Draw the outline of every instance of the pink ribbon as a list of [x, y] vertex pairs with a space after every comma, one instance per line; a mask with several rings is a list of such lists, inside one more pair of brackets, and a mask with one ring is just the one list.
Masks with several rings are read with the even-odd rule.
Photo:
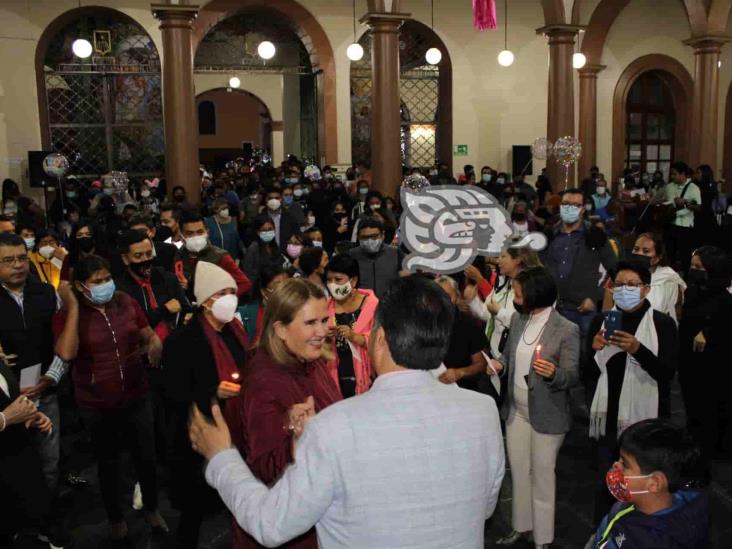
[[157, 188], [159, 184], [159, 178], [155, 178], [152, 180], [144, 180], [145, 184], [146, 184], [151, 188]]
[[497, 28], [497, 21], [495, 0], [473, 0], [473, 22], [475, 30], [485, 30]]

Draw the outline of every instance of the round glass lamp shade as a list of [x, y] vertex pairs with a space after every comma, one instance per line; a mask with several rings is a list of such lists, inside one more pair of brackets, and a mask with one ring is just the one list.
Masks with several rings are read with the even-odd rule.
[[274, 57], [276, 50], [275, 46], [272, 42], [268, 41], [262, 41], [258, 46], [257, 51], [259, 56], [263, 59], [268, 60]]
[[241, 83], [241, 82], [239, 78], [235, 76], [234, 76], [229, 79], [229, 87], [234, 88], [239, 88]]
[[574, 70], [575, 69], [580, 69], [584, 67], [586, 63], [586, 57], [584, 54], [580, 53], [575, 53], [574, 52], [572, 61]]
[[76, 39], [72, 44], [72, 50], [75, 56], [82, 58], [87, 58], [91, 55], [93, 50], [92, 45], [88, 40], [84, 39]]
[[362, 59], [364, 54], [363, 48], [360, 44], [356, 43], [352, 43], [352, 44], [348, 46], [346, 53], [349, 60], [354, 61], [358, 61]]
[[503, 50], [498, 54], [497, 59], [499, 64], [504, 67], [508, 67], [512, 65], [515, 59], [514, 54], [509, 50]]
[[425, 55], [425, 58], [428, 64], [435, 65], [441, 62], [442, 56], [441, 51], [437, 48], [432, 48], [428, 49]]

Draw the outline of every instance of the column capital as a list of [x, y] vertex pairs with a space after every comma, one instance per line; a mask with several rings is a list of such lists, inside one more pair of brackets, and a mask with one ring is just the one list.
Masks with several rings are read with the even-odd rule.
[[695, 53], [718, 53], [725, 44], [732, 41], [732, 36], [726, 35], [707, 35], [705, 36], [693, 37], [683, 41], [683, 44], [694, 48]]
[[398, 29], [402, 25], [405, 19], [409, 19], [412, 15], [409, 13], [396, 13], [374, 12], [368, 12], [362, 16], [359, 20], [360, 23], [365, 24], [372, 28], [379, 27], [381, 31], [390, 28]]
[[161, 28], [164, 24], [167, 27], [186, 27], [191, 28], [192, 22], [197, 17], [199, 9], [199, 5], [163, 4], [151, 4], [151, 10], [154, 17], [161, 22]]
[[585, 25], [559, 24], [549, 25], [536, 29], [536, 34], [543, 35], [550, 38], [560, 36], [566, 36], [570, 35], [573, 37], [580, 32], [585, 30], [587, 26]]
[[597, 78], [597, 74], [606, 68], [606, 65], [594, 64], [587, 64], [578, 70], [580, 78]]

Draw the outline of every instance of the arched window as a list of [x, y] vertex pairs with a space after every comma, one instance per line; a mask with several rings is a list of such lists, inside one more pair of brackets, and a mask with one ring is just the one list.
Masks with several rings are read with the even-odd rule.
[[658, 169], [668, 178], [671, 161], [674, 157], [674, 145], [676, 121], [676, 112], [673, 99], [672, 91], [660, 71], [650, 71], [639, 76], [633, 84], [628, 95], [626, 110], [626, 144], [625, 167], [636, 171], [652, 173]]
[[199, 102], [198, 109], [198, 115], [199, 135], [216, 135], [216, 114], [214, 102], [206, 100]]
[[[84, 7], [64, 13], [45, 30], [38, 44], [37, 77], [41, 83], [39, 96], [43, 145], [67, 156], [72, 163], [71, 170], [78, 178], [95, 179], [101, 174], [113, 170], [126, 171], [130, 176], [147, 177], [159, 175], [164, 165], [164, 146], [160, 62], [157, 50], [152, 40], [142, 27], [129, 17], [113, 9], [93, 7]], [[93, 54], [84, 60], [73, 55], [71, 44], [79, 37], [89, 40], [93, 46]]]

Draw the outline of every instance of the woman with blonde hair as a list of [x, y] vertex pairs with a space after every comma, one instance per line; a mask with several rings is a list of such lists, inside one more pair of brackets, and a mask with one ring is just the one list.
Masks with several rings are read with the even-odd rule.
[[[272, 484], [294, 458], [293, 446], [300, 433], [290, 418], [298, 412], [316, 413], [342, 398], [328, 370], [326, 361], [322, 358], [328, 332], [328, 303], [322, 289], [307, 280], [299, 278], [286, 280], [269, 297], [264, 314], [261, 342], [244, 378], [243, 389], [243, 427], [247, 463], [256, 477], [266, 484]], [[306, 533], [282, 546], [288, 548], [317, 549], [316, 531], [312, 529]], [[234, 544], [237, 549], [261, 547], [255, 540], [237, 526], [234, 535]]]

